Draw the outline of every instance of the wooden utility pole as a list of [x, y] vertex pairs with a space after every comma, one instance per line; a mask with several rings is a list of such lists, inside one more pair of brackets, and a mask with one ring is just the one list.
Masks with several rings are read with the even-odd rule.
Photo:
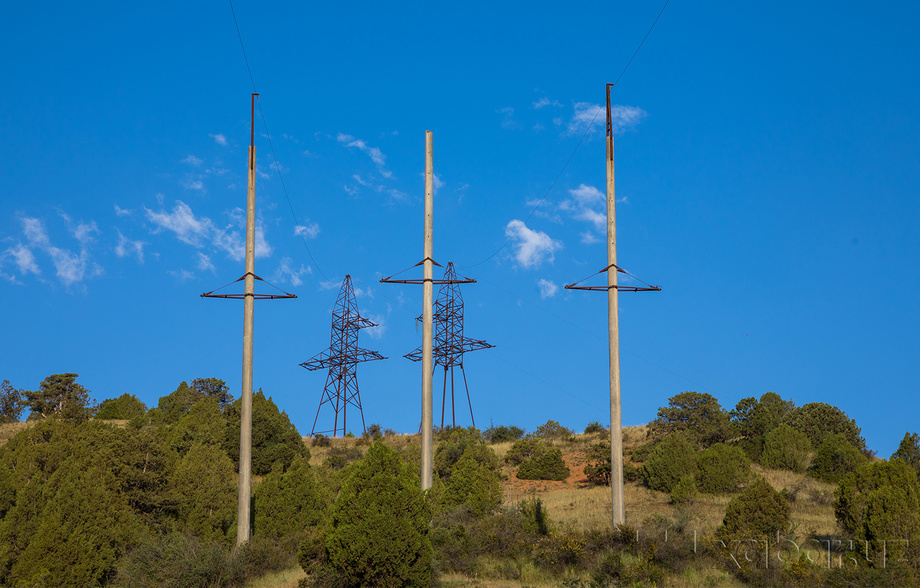
[[242, 366], [240, 452], [237, 542], [238, 546], [247, 542], [251, 536], [250, 515], [251, 485], [252, 392], [253, 374], [253, 319], [255, 299], [296, 299], [295, 295], [277, 289], [279, 294], [256, 294], [254, 290], [254, 280], [265, 281], [254, 274], [255, 242], [255, 175], [256, 149], [254, 145], [254, 107], [257, 93], [251, 93], [251, 138], [248, 156], [248, 172], [245, 271], [243, 276], [231, 283], [244, 282], [244, 293], [215, 293], [224, 288], [201, 294], [203, 298], [244, 299], [244, 309], [243, 357]]
[[250, 515], [251, 481], [252, 390], [253, 372], [254, 277], [255, 237], [255, 211], [256, 149], [254, 145], [254, 104], [257, 93], [252, 93], [251, 143], [249, 150], [246, 231], [244, 306], [244, 335], [241, 397], [241, 416], [240, 449], [237, 541], [238, 546], [247, 542], [251, 536]]
[[432, 368], [433, 356], [433, 184], [433, 132], [425, 131], [425, 193], [424, 222], [423, 325], [422, 370], [421, 469], [421, 490], [429, 490], [433, 484], [433, 374]]
[[607, 266], [596, 273], [607, 272], [607, 285], [603, 287], [574, 284], [564, 286], [566, 290], [606, 291], [608, 296], [609, 375], [610, 413], [611, 467], [612, 526], [614, 530], [619, 525], [625, 524], [625, 511], [623, 470], [620, 374], [619, 353], [618, 298], [619, 291], [660, 291], [659, 287], [645, 283], [645, 286], [622, 286], [618, 284], [618, 273], [624, 273], [642, 282], [624, 270], [617, 266], [617, 246], [616, 235], [614, 154], [613, 125], [610, 97], [610, 90], [613, 84], [607, 84], [606, 89], [607, 124], [606, 139], [607, 203]]
[[[624, 499], [620, 380], [617, 271], [608, 270], [608, 306], [610, 410], [611, 466], [612, 520], [614, 530], [619, 525], [625, 524], [625, 504]], [[616, 267], [617, 257], [616, 234], [615, 189], [614, 144], [610, 105], [610, 89], [613, 84], [607, 84], [606, 186], [607, 203], [607, 254], [608, 268]]]

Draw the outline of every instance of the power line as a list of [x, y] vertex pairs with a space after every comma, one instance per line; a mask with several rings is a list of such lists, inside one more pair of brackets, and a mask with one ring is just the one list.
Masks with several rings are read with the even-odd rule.
[[[598, 107], [597, 111], [573, 150], [541, 199], [534, 207], [522, 223], [512, 235], [497, 249], [485, 258], [474, 264], [468, 264], [462, 267], [475, 267], [484, 263], [499, 253], [513, 240], [544, 202], [555, 186], [558, 180], [564, 172], [586, 137], [592, 129], [603, 107]], [[656, 25], [671, 0], [666, 0], [665, 3], [652, 24], [635, 51], [615, 81], [614, 86], [617, 84], [626, 72]]]
[[[261, 105], [261, 99], [259, 99], [259, 111], [274, 163], [273, 167], [279, 178], [285, 198], [287, 202], [294, 221], [295, 230], [300, 238], [308, 254], [313, 265], [324, 279], [329, 280], [316, 261], [308, 245], [304, 236], [304, 231], [298, 230], [300, 224], [288, 193], [281, 169], [281, 166], [276, 155], [264, 112]], [[244, 45], [235, 11], [233, 7], [232, 0], [228, 0], [233, 18], [244, 59], [251, 82], [254, 94], [256, 92], [256, 86]]]

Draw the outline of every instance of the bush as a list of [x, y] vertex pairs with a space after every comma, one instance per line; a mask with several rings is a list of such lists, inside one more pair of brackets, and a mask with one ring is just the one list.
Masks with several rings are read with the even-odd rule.
[[370, 448], [363, 461], [357, 464], [351, 476], [345, 483], [333, 509], [331, 524], [325, 538], [325, 544], [328, 560], [322, 577], [351, 586], [429, 586], [432, 579], [432, 549], [429, 537], [430, 508], [418, 485], [418, 481], [412, 469], [401, 462], [397, 452], [376, 441]]
[[[260, 388], [252, 397], [252, 473], [258, 475], [268, 474], [276, 461], [281, 461], [286, 469], [297, 456], [309, 459], [309, 452], [298, 432], [285, 412], [279, 410], [270, 397], [266, 397]], [[238, 470], [239, 462], [241, 415], [241, 400], [237, 400], [226, 409], [227, 421], [224, 449], [233, 460]]]
[[302, 534], [307, 528], [319, 525], [325, 514], [325, 503], [320, 496], [311, 466], [303, 458], [296, 458], [289, 469], [285, 472], [281, 462], [277, 462], [271, 471], [253, 491], [254, 535], [277, 538]]
[[683, 476], [689, 475], [696, 476], [698, 471], [697, 458], [693, 448], [684, 435], [675, 433], [669, 435], [656, 445], [654, 449], [640, 469], [643, 478], [648, 488], [665, 492], [670, 492]]
[[505, 455], [504, 460], [511, 465], [519, 465], [534, 456], [546, 446], [541, 440], [532, 437], [528, 437], [515, 442]]
[[320, 433], [316, 433], [313, 437], [311, 444], [311, 446], [316, 447], [331, 447], [331, 441], [329, 437]]
[[194, 536], [173, 533], [166, 535], [147, 537], [119, 566], [114, 586], [128, 588], [157, 588], [162, 587], [187, 588], [217, 588], [242, 586], [245, 576], [241, 558], [236, 558], [228, 547], [218, 544], [203, 544]]
[[684, 392], [669, 399], [669, 406], [659, 408], [657, 418], [650, 423], [650, 430], [657, 435], [665, 435], [677, 432], [683, 433], [699, 445], [705, 447], [715, 443], [725, 441], [730, 435], [730, 426], [729, 415], [720, 405], [716, 398], [706, 393]]
[[492, 426], [483, 433], [484, 437], [488, 442], [493, 444], [518, 440], [524, 435], [524, 430], [516, 426], [506, 426], [502, 425], [497, 427]]
[[178, 497], [177, 513], [183, 528], [187, 532], [197, 536], [207, 543], [221, 543], [230, 544], [236, 532], [237, 496], [238, 491], [234, 478], [233, 465], [228, 456], [215, 446], [209, 445], [197, 444], [191, 447], [188, 452], [177, 465], [173, 473], [171, 483]]
[[751, 460], [758, 461], [763, 450], [767, 434], [779, 425], [782, 421], [795, 407], [794, 403], [790, 400], [784, 400], [777, 394], [773, 392], [767, 392], [758, 399], [751, 397], [742, 399], [729, 414], [736, 434], [742, 438], [737, 443], [748, 455]]
[[844, 478], [835, 493], [834, 508], [836, 519], [842, 528], [860, 541], [868, 541], [874, 549], [882, 540], [887, 541], [888, 559], [894, 563], [904, 555], [902, 541], [907, 540], [907, 546], [915, 548], [907, 554], [915, 569], [920, 570], [920, 556], [915, 547], [920, 540], [920, 483], [914, 470], [906, 463], [900, 460], [867, 464]]
[[810, 440], [805, 433], [798, 431], [787, 425], [781, 424], [775, 428], [766, 435], [763, 452], [759, 462], [765, 467], [775, 469], [787, 469], [801, 474], [805, 470], [811, 448]]
[[749, 539], [757, 539], [775, 536], [777, 532], [785, 532], [789, 528], [791, 508], [787, 501], [763, 478], [758, 478], [755, 482], [728, 503], [722, 526], [718, 533], [723, 536], [742, 534]]
[[104, 420], [119, 419], [124, 419], [129, 420], [143, 415], [147, 410], [146, 406], [132, 394], [125, 393], [117, 398], [104, 400], [100, 405], [96, 413], [95, 418]]
[[647, 460], [658, 443], [658, 440], [640, 445], [631, 451], [630, 460], [637, 462], [643, 462]]
[[[587, 459], [588, 463], [584, 466], [584, 472], [589, 482], [594, 484], [609, 485], [611, 477], [611, 447], [609, 441], [602, 441], [591, 446], [587, 453]], [[625, 466], [628, 464], [624, 464], [624, 478], [625, 476]], [[637, 469], [632, 465], [633, 470]]]
[[815, 453], [809, 473], [815, 477], [823, 481], [836, 484], [867, 461], [866, 457], [855, 447], [849, 443], [846, 437], [840, 434], [831, 434], [824, 437], [824, 440]]
[[[443, 482], [444, 486], [441, 496], [442, 507], [449, 508], [465, 505], [477, 516], [481, 516], [492, 511], [502, 503], [502, 490], [497, 458], [491, 448], [484, 446], [469, 445], [458, 461], [451, 468], [447, 477]], [[483, 450], [491, 454], [486, 455]]]
[[719, 443], [713, 445], [699, 453], [697, 460], [699, 470], [698, 479], [698, 486], [701, 491], [707, 493], [714, 493], [735, 492], [740, 484], [747, 480], [750, 472], [750, 463], [744, 452], [740, 448]]
[[866, 443], [861, 435], [861, 431], [853, 419], [849, 418], [843, 411], [836, 407], [825, 403], [816, 402], [803, 405], [787, 415], [783, 422], [804, 433], [808, 436], [813, 448], [820, 447], [828, 435], [835, 434], [843, 435], [847, 442], [861, 451], [866, 450]]
[[679, 480], [670, 493], [670, 499], [673, 504], [687, 504], [691, 503], [697, 498], [698, 490], [695, 478], [691, 475], [685, 475]]
[[534, 436], [546, 440], [560, 439], [572, 437], [573, 431], [561, 425], [557, 422], [549, 419], [546, 423], [538, 427], [534, 432]]
[[562, 458], [561, 450], [553, 447], [544, 447], [544, 449], [536, 454], [526, 461], [522, 463], [518, 470], [517, 475], [518, 479], [539, 480], [548, 480], [563, 481], [569, 476], [570, 470]]
[[594, 422], [589, 423], [584, 430], [584, 434], [604, 433], [606, 429], [601, 423], [597, 421], [592, 421]]
[[903, 461], [915, 469], [920, 476], [920, 436], [916, 433], [905, 433], [905, 435], [896, 451], [891, 455], [891, 460], [899, 460]]

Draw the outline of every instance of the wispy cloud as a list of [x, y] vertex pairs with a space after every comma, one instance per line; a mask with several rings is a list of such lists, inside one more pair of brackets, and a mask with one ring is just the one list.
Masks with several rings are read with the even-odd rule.
[[215, 143], [221, 146], [227, 146], [228, 144], [227, 138], [221, 133], [216, 134], [209, 134], [210, 138], [214, 139]]
[[[209, 217], [196, 217], [190, 207], [182, 201], [178, 201], [171, 212], [144, 209], [147, 219], [155, 225], [154, 234], [167, 230], [173, 232], [180, 241], [200, 249], [208, 245], [226, 253], [231, 258], [238, 261], [245, 259], [245, 212], [240, 207], [227, 212], [231, 222], [222, 228], [218, 227]], [[255, 230], [255, 249], [256, 257], [270, 257], [273, 249], [266, 239], [263, 224], [257, 220]]]
[[[370, 314], [365, 317], [372, 321], [377, 326], [366, 329], [365, 332], [370, 338], [377, 340], [381, 339], [387, 331], [388, 324], [387, 315], [375, 314]], [[389, 312], [389, 305], [387, 305]]]
[[139, 240], [130, 240], [119, 231], [117, 231], [118, 239], [115, 249], [116, 255], [120, 258], [131, 256], [136, 257], [139, 263], [144, 264], [144, 255], [143, 250], [145, 243]]
[[338, 133], [337, 138], [338, 142], [348, 147], [353, 147], [357, 148], [369, 156], [372, 161], [376, 166], [379, 173], [385, 178], [392, 178], [393, 173], [386, 168], [386, 158], [379, 148], [375, 147], [370, 147], [363, 139], [359, 139], [344, 133]]
[[561, 106], [561, 103], [555, 100], [551, 100], [547, 97], [544, 96], [537, 101], [533, 103], [533, 109], [537, 110], [549, 106]]
[[524, 222], [514, 218], [506, 225], [505, 232], [506, 236], [513, 241], [514, 257], [524, 268], [533, 268], [540, 267], [544, 261], [554, 262], [554, 252], [562, 248], [563, 244], [559, 241], [552, 239], [548, 234], [528, 228]]
[[[585, 133], [590, 127], [593, 132], [603, 130], [606, 120], [605, 106], [584, 102], [576, 102], [573, 107], [574, 111], [566, 129], [566, 134], [573, 135]], [[637, 107], [622, 105], [611, 105], [611, 114], [613, 129], [615, 134], [636, 127], [648, 113], [642, 109]]]
[[192, 272], [182, 269], [178, 271], [167, 271], [167, 274], [172, 276], [180, 283], [184, 283], [195, 278], [195, 276]]
[[294, 227], [294, 236], [302, 236], [308, 239], [315, 239], [320, 232], [320, 226], [316, 223], [309, 223], [309, 221], [307, 225], [298, 225]]
[[521, 125], [515, 119], [515, 109], [512, 107], [504, 107], [496, 111], [502, 115], [501, 127], [507, 130], [513, 130], [521, 128]]
[[312, 269], [301, 264], [299, 268], [295, 268], [292, 259], [288, 257], [283, 257], [280, 261], [280, 263], [273, 276], [272, 280], [279, 282], [289, 281], [292, 286], [296, 287], [303, 284], [303, 277], [312, 273]]
[[182, 160], [182, 163], [197, 167], [200, 166], [203, 162], [201, 159], [193, 155], [189, 154], [187, 157]]
[[584, 184], [580, 184], [577, 188], [569, 190], [570, 198], [563, 201], [559, 204], [559, 209], [570, 213], [574, 219], [591, 223], [595, 230], [602, 231], [606, 226], [606, 199], [604, 194], [595, 187]]
[[[92, 239], [92, 233], [98, 231], [93, 220], [88, 224], [79, 224], [72, 232], [81, 244], [79, 253], [57, 247], [52, 242], [45, 229], [44, 225], [40, 219], [28, 217], [21, 218], [23, 232], [32, 247], [40, 250], [49, 255], [55, 268], [57, 277], [65, 287], [69, 287], [84, 280], [88, 277], [93, 277], [103, 274], [103, 268], [91, 260], [87, 245]], [[30, 249], [31, 262], [25, 266], [38, 268]], [[60, 214], [66, 221], [71, 220], [64, 213]]]
[[558, 286], [553, 282], [549, 280], [543, 279], [539, 279], [537, 283], [540, 293], [542, 299], [552, 298], [557, 294], [558, 290]]
[[116, 203], [114, 206], [114, 210], [116, 214], [116, 216], [129, 216], [133, 214], [133, 210], [120, 208]]
[[[39, 276], [41, 272], [38, 266], [33, 252], [28, 248], [17, 242], [17, 245], [6, 250], [0, 255], [0, 267], [2, 267], [6, 259], [11, 259], [18, 269], [20, 274], [24, 276], [30, 273]], [[17, 282], [16, 277], [8, 274], [1, 274], [13, 283]]]
[[215, 267], [211, 260], [209, 256], [199, 251], [198, 254], [198, 261], [197, 268], [202, 271], [206, 271], [215, 272]]

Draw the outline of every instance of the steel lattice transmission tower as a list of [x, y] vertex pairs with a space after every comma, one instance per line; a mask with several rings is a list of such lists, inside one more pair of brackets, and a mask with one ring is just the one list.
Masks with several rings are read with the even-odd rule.
[[[459, 367], [465, 388], [473, 427], [475, 424], [463, 360], [465, 353], [495, 347], [483, 340], [476, 340], [464, 336], [464, 305], [460, 287], [460, 283], [476, 283], [470, 278], [458, 278], [453, 263], [449, 262], [439, 288], [437, 300], [434, 305], [433, 316], [435, 327], [434, 365], [432, 371], [436, 370], [438, 366], [442, 366], [444, 371], [442, 394], [442, 410], [441, 427], [444, 428], [444, 421], [448, 372], [450, 376], [451, 402], [452, 419], [451, 426], [456, 426], [454, 382], [454, 366]], [[404, 357], [416, 362], [422, 360], [422, 348], [420, 347]]]
[[347, 405], [352, 405], [358, 409], [362, 422], [362, 432], [365, 427], [357, 380], [356, 367], [359, 362], [387, 359], [377, 352], [358, 347], [358, 331], [363, 328], [374, 327], [378, 325], [359, 315], [350, 275], [346, 275], [336, 301], [333, 312], [330, 347], [300, 365], [310, 371], [328, 368], [328, 373], [321, 401], [318, 408], [311, 435], [316, 433], [316, 424], [323, 405], [328, 403], [333, 406], [335, 413], [334, 429], [319, 432], [337, 434], [340, 412], [342, 417], [342, 436], [346, 434]]

